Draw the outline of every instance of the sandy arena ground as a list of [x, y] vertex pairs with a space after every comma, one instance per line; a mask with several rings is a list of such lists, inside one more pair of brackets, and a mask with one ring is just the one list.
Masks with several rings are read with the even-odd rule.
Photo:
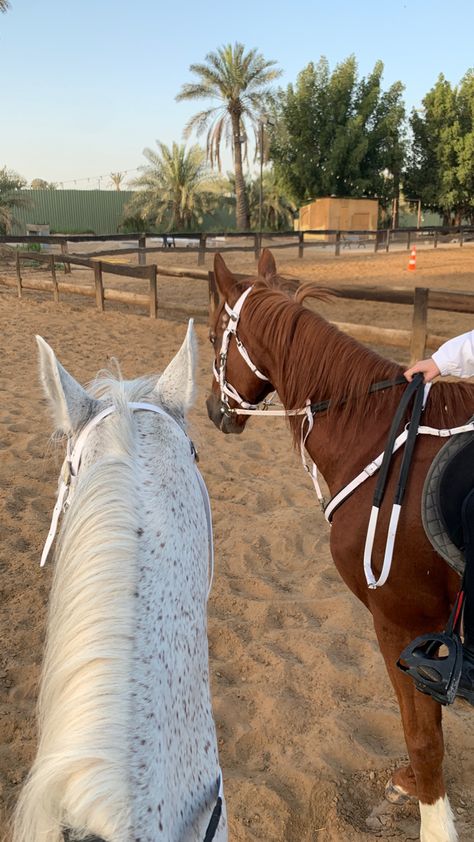
[[[405, 750], [398, 710], [376, 643], [369, 616], [340, 580], [329, 555], [328, 530], [282, 419], [252, 419], [243, 437], [222, 437], [207, 420], [204, 401], [211, 379], [211, 352], [202, 315], [197, 330], [199, 340], [198, 399], [189, 423], [213, 505], [217, 573], [209, 607], [209, 638], [213, 696], [232, 842], [366, 842], [376, 834], [394, 842], [419, 838], [417, 807], [392, 808], [383, 801], [383, 788], [393, 769], [404, 760]], [[46, 293], [26, 292], [20, 302], [14, 290], [0, 286], [2, 371], [0, 520], [1, 524], [0, 783], [4, 806], [3, 825], [35, 752], [34, 710], [52, 565], [40, 571], [39, 558], [49, 524], [62, 455], [49, 441], [51, 429], [38, 381], [34, 333], [40, 333], [53, 347], [64, 365], [83, 383], [116, 356], [126, 377], [161, 370], [178, 348], [185, 334], [185, 321], [167, 317], [154, 321], [124, 305], [110, 306], [101, 316], [91, 300], [65, 296], [57, 306]], [[276, 253], [282, 272], [324, 284], [350, 283], [424, 286], [474, 291], [474, 247], [419, 251], [416, 273], [407, 272], [408, 253], [370, 255], [355, 249], [337, 258]], [[474, 720], [472, 712], [456, 705], [445, 713], [446, 779], [462, 842], [474, 840]], [[336, 301], [323, 309], [332, 319], [396, 327], [410, 327], [411, 307]], [[206, 282], [163, 278], [159, 283], [159, 307], [178, 305], [202, 314], [207, 306]], [[434, 312], [430, 314], [430, 331], [448, 335], [472, 328], [472, 316]], [[196, 255], [158, 254], [158, 263], [196, 266]], [[254, 270], [253, 256], [229, 255], [228, 264], [237, 271]], [[139, 290], [136, 282], [120, 284], [118, 278], [107, 276], [108, 285]], [[387, 355], [406, 362], [407, 352], [388, 348]], [[74, 268], [72, 279], [86, 282], [91, 274]], [[0, 266], [0, 278], [13, 270]]]

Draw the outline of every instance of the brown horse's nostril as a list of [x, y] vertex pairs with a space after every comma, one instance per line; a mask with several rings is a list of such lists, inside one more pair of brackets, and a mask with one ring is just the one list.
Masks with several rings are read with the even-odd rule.
[[222, 401], [212, 392], [206, 400], [207, 413], [209, 418], [220, 431], [226, 434], [238, 434], [242, 433], [245, 426], [246, 419], [238, 418], [231, 414], [226, 413], [226, 408]]

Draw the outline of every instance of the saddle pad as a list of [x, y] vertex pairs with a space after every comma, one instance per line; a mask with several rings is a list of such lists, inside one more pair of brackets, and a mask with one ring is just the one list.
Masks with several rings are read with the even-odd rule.
[[422, 498], [422, 521], [426, 534], [435, 550], [457, 572], [462, 575], [465, 565], [461, 518], [462, 502], [474, 486], [474, 436], [472, 432], [452, 436], [441, 449], [433, 460], [425, 481]]

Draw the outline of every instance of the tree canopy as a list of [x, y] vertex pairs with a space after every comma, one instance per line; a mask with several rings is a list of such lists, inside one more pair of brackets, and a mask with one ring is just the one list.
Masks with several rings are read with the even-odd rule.
[[12, 225], [15, 221], [14, 216], [14, 209], [25, 204], [25, 199], [21, 195], [20, 191], [26, 185], [26, 180], [16, 172], [9, 170], [4, 166], [0, 171], [0, 233], [5, 234], [10, 233]]
[[469, 70], [457, 86], [453, 86], [441, 74], [433, 87], [423, 99], [423, 108], [419, 111], [413, 110], [410, 118], [413, 140], [404, 177], [404, 192], [408, 199], [421, 199], [423, 205], [441, 214], [446, 223], [453, 222], [460, 223], [463, 217], [474, 220], [474, 70]]
[[41, 178], [36, 178], [31, 181], [31, 186], [30, 184], [31, 189], [36, 190], [53, 190], [57, 189], [57, 184], [53, 182], [48, 182]]
[[289, 85], [286, 91], [281, 93], [276, 109], [276, 124], [273, 130], [270, 156], [274, 163], [276, 177], [286, 188], [293, 199], [298, 203], [320, 196], [358, 197], [377, 196], [385, 203], [398, 194], [399, 181], [404, 155], [403, 123], [405, 114], [402, 98], [403, 85], [396, 81], [385, 93], [382, 89], [383, 64], [379, 60], [367, 78], [358, 79], [356, 58], [352, 55], [331, 72], [326, 58], [321, 58], [317, 65], [311, 63], [299, 74], [295, 85]]

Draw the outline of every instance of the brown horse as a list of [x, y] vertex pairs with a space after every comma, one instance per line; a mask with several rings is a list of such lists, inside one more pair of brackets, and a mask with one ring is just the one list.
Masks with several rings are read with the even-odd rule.
[[[249, 416], [233, 414], [232, 408], [257, 404], [275, 388], [286, 410], [294, 410], [330, 399], [329, 409], [324, 402], [306, 441], [306, 449], [321, 471], [333, 495], [346, 485], [383, 450], [391, 422], [404, 390], [402, 368], [359, 344], [299, 302], [306, 296], [304, 287], [293, 299], [282, 288], [271, 253], [264, 249], [258, 265], [258, 277], [236, 280], [218, 254], [215, 260], [215, 276], [221, 300], [212, 319], [210, 338], [216, 351], [215, 378], [207, 404], [209, 417], [223, 433], [242, 433]], [[335, 511], [331, 533], [331, 553], [342, 579], [372, 614], [377, 639], [399, 702], [410, 764], [396, 771], [386, 790], [392, 802], [410, 796], [420, 800], [422, 842], [455, 842], [457, 835], [443, 780], [442, 765], [443, 759], [442, 708], [435, 700], [417, 691], [410, 679], [395, 667], [403, 648], [419, 634], [444, 629], [459, 587], [459, 577], [433, 550], [422, 529], [420, 503], [425, 475], [444, 440], [428, 435], [417, 438], [407, 491], [401, 511], [391, 573], [383, 587], [368, 589], [363, 567], [364, 545], [377, 475], [370, 477]], [[439, 382], [432, 388], [422, 423], [443, 429], [464, 423], [474, 411], [474, 385]], [[381, 571], [391, 505], [382, 505], [371, 558], [376, 577]], [[241, 305], [237, 336], [231, 334], [222, 375], [221, 341], [229, 320], [227, 307], [232, 309], [250, 286], [251, 290]], [[395, 454], [385, 498], [392, 501], [403, 448]], [[301, 416], [287, 415], [296, 443], [300, 442]], [[398, 381], [395, 386], [371, 393], [368, 389], [378, 381]]]

